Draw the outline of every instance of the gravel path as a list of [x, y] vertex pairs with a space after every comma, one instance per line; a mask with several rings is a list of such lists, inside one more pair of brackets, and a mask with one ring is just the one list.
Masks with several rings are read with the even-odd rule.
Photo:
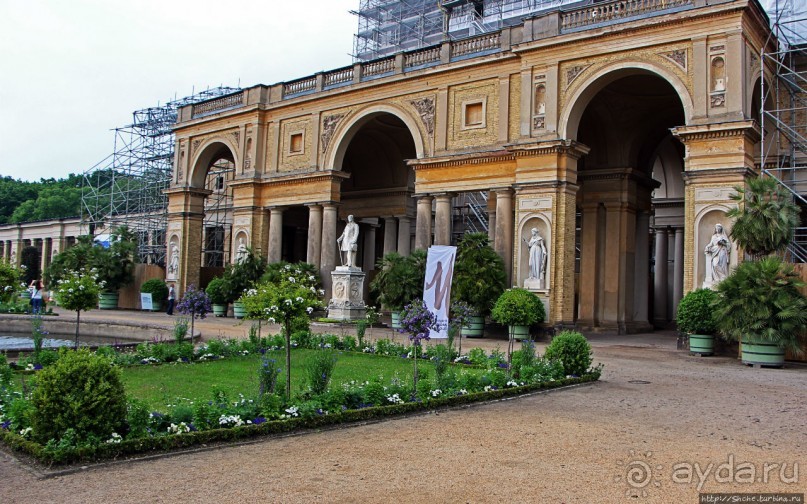
[[[103, 466], [52, 478], [42, 478], [8, 455], [0, 453], [0, 503], [291, 502], [458, 502], [617, 503], [626, 502], [697, 503], [699, 477], [694, 470], [709, 471], [700, 488], [704, 492], [805, 492], [807, 488], [807, 366], [794, 366], [783, 370], [751, 369], [727, 357], [698, 358], [676, 351], [672, 335], [658, 334], [632, 337], [592, 336], [596, 361], [607, 365], [600, 383], [463, 409], [450, 410], [348, 428], [142, 461]], [[768, 472], [767, 482], [763, 481], [764, 464], [787, 464], [784, 478], [798, 481], [783, 484], [778, 466]], [[693, 469], [691, 484], [672, 481], [673, 464], [683, 464], [676, 473], [681, 480], [687, 467]], [[638, 483], [632, 486], [626, 481], [630, 467], [640, 472], [643, 462], [650, 472], [636, 473]], [[757, 482], [742, 483], [753, 465]], [[486, 340], [476, 343], [488, 346], [505, 343]], [[733, 483], [727, 482], [730, 464], [734, 470]], [[794, 463], [802, 470], [795, 479]]]

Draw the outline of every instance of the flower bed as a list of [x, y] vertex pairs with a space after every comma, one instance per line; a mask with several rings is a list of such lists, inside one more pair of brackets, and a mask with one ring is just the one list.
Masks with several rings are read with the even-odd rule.
[[[508, 369], [501, 351], [490, 355], [476, 348], [464, 356], [458, 356], [443, 345], [419, 347], [383, 340], [359, 349], [354, 338], [300, 334], [293, 339], [294, 346], [323, 350], [310, 355], [331, 354], [335, 348], [359, 358], [363, 352], [398, 359], [416, 356], [434, 361], [416, 386], [408, 376], [401, 377], [395, 373], [388, 382], [379, 377], [363, 381], [356, 380], [327, 387], [327, 381], [316, 393], [311, 387], [287, 400], [274, 392], [280, 370], [277, 363], [268, 353], [282, 348], [285, 337], [258, 338], [253, 335], [252, 341], [214, 340], [195, 351], [191, 345], [142, 344], [133, 352], [120, 352], [110, 348], [100, 350], [101, 355], [121, 364], [139, 367], [163, 363], [171, 359], [185, 370], [184, 362], [226, 359], [219, 363], [200, 366], [223, 365], [229, 359], [255, 360], [250, 356], [263, 351], [260, 394], [231, 400], [224, 391], [213, 388], [211, 401], [178, 399], [165, 410], [156, 412], [143, 398], [129, 400], [127, 418], [119, 424], [123, 429], [88, 438], [69, 432], [47, 443], [35, 442], [36, 436], [24, 422], [25, 400], [19, 392], [10, 392], [10, 386], [0, 393], [0, 439], [10, 447], [30, 454], [40, 462], [47, 465], [101, 460], [157, 451], [180, 449], [212, 442], [222, 442], [351, 422], [360, 422], [436, 408], [457, 406], [599, 379], [600, 367], [591, 369], [582, 376], [564, 376], [562, 366], [529, 353], [514, 361], [514, 369]], [[322, 376], [317, 370], [312, 376]], [[454, 361], [471, 364], [458, 365]]]

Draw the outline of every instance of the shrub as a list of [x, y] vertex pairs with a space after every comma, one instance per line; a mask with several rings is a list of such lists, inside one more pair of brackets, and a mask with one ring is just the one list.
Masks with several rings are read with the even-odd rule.
[[309, 361], [307, 367], [308, 382], [311, 389], [312, 394], [317, 395], [322, 394], [326, 391], [334, 370], [337, 360], [336, 354], [331, 351], [327, 351], [323, 350], [315, 353]]
[[20, 287], [21, 273], [17, 267], [4, 259], [0, 259], [0, 301], [5, 302], [11, 301], [16, 295], [16, 290]]
[[277, 364], [276, 360], [263, 356], [258, 372], [259, 380], [259, 396], [261, 397], [267, 394], [274, 394], [276, 390], [278, 379], [281, 369]]
[[591, 348], [589, 343], [581, 333], [573, 331], [563, 331], [553, 338], [551, 342], [547, 347], [544, 357], [549, 360], [555, 360], [560, 362], [563, 366], [564, 371], [566, 375], [583, 376], [591, 365]]
[[217, 277], [210, 281], [205, 289], [206, 293], [210, 299], [211, 303], [219, 305], [226, 305], [228, 302], [226, 289], [228, 288], [226, 282], [222, 277]]
[[153, 302], [160, 303], [168, 299], [168, 288], [166, 284], [163, 280], [156, 278], [148, 280], [141, 285], [140, 292], [151, 294]]
[[491, 313], [492, 319], [500, 324], [509, 325], [525, 325], [527, 326], [543, 322], [545, 318], [545, 312], [543, 304], [539, 298], [533, 293], [525, 289], [519, 288], [512, 288], [504, 292], [498, 299], [495, 304]]
[[474, 309], [475, 315], [484, 317], [489, 313], [497, 299], [505, 289], [506, 283], [506, 274], [503, 260], [490, 245], [490, 241], [486, 233], [468, 233], [459, 241], [453, 283], [454, 300], [468, 303]]
[[101, 439], [108, 439], [113, 432], [120, 432], [127, 416], [127, 407], [120, 369], [113, 366], [110, 360], [93, 354], [86, 350], [76, 351], [64, 351], [57, 362], [53, 365], [40, 371], [37, 377], [37, 386], [32, 397], [34, 412], [32, 419], [33, 434], [36, 439], [44, 443], [51, 439], [60, 439], [69, 428], [74, 429], [79, 439], [83, 440], [93, 435]]
[[798, 290], [805, 285], [792, 266], [775, 257], [769, 257], [758, 261], [742, 263], [724, 280], [717, 285], [718, 299], [714, 306], [717, 325], [724, 337], [733, 340], [751, 338], [771, 342], [782, 348], [800, 352], [802, 347], [803, 335], [807, 326], [807, 298]]
[[689, 334], [710, 335], [716, 331], [716, 323], [714, 319], [714, 309], [712, 306], [717, 298], [716, 292], [710, 289], [698, 289], [690, 292], [681, 299], [677, 309], [676, 321], [679, 331]]

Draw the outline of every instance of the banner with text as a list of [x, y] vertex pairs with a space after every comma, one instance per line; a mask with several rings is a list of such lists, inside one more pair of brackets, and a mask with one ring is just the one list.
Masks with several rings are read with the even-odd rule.
[[448, 328], [450, 301], [450, 296], [453, 274], [453, 270], [456, 253], [456, 246], [431, 246], [428, 251], [423, 297], [426, 306], [436, 317], [438, 330], [431, 330], [430, 338], [448, 338]]

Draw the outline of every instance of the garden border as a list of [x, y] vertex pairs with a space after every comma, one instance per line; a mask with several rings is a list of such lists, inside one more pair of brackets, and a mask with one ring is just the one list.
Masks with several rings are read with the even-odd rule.
[[[379, 422], [386, 419], [427, 413], [431, 411], [443, 411], [461, 409], [531, 396], [595, 383], [599, 378], [599, 373], [589, 373], [584, 376], [464, 395], [431, 399], [427, 401], [373, 407], [356, 410], [349, 410], [339, 414], [269, 421], [261, 424], [193, 432], [177, 435], [127, 440], [117, 443], [100, 445], [84, 449], [73, 449], [64, 461], [57, 461], [44, 451], [44, 445], [25, 439], [9, 430], [0, 430], [3, 451], [27, 466], [41, 477], [52, 477], [117, 463], [138, 461], [254, 443], [267, 440], [335, 429], [355, 427]], [[56, 471], [48, 471], [52, 466], [74, 464], [68, 468]], [[150, 455], [150, 450], [159, 452]], [[206, 446], [214, 442], [217, 446]], [[26, 457], [20, 458], [20, 451]]]

